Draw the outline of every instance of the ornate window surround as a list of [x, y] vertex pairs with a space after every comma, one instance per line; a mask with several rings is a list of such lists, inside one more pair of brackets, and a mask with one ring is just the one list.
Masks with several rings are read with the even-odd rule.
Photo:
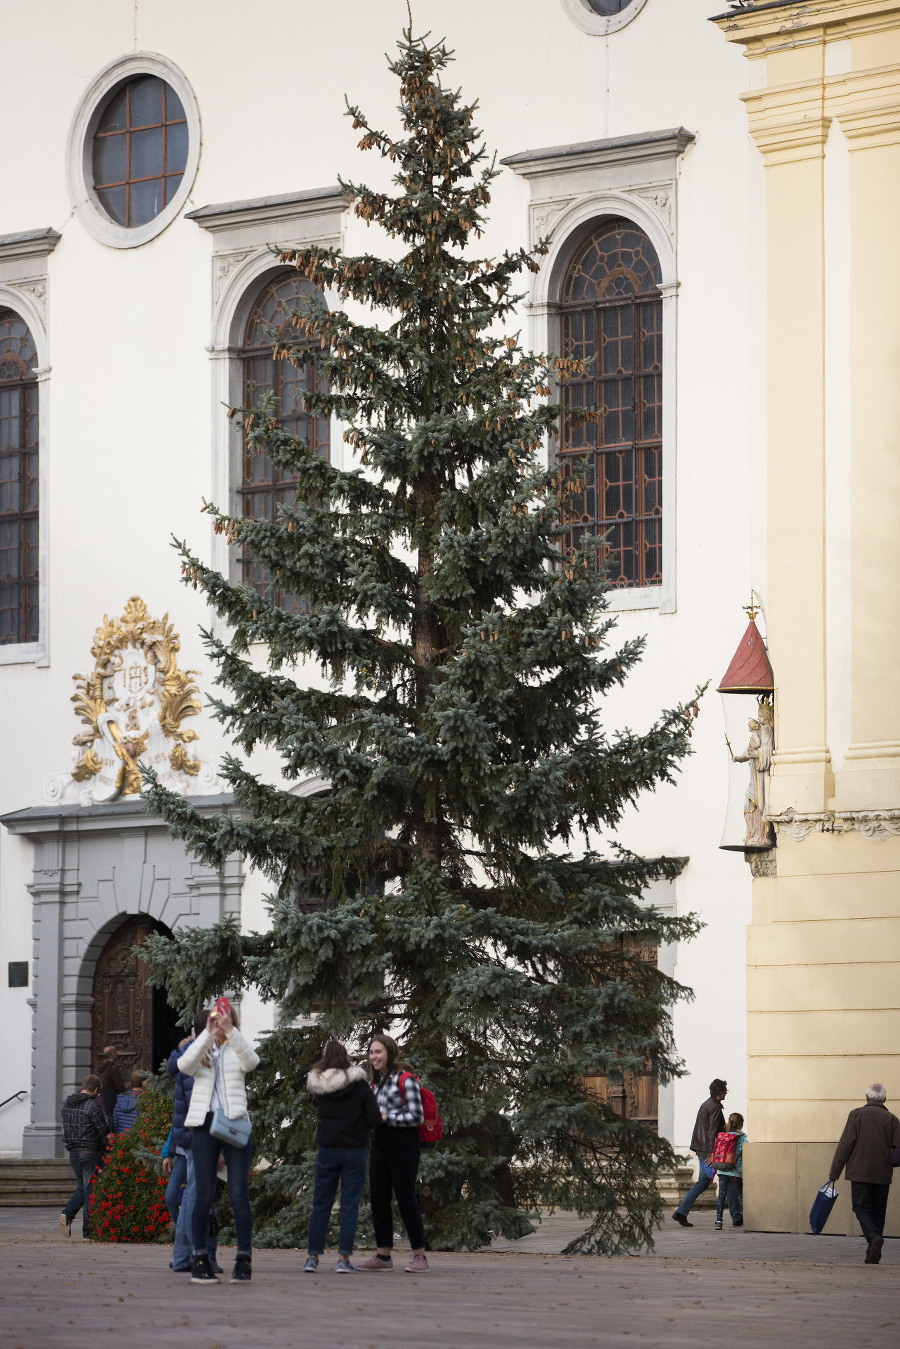
[[[66, 151], [66, 173], [69, 196], [75, 215], [90, 234], [101, 243], [114, 248], [137, 248], [157, 237], [178, 215], [187, 201], [194, 184], [201, 152], [201, 126], [199, 110], [194, 92], [184, 73], [166, 57], [154, 52], [135, 52], [115, 59], [95, 75], [82, 94], [69, 129]], [[184, 108], [188, 126], [188, 153], [184, 173], [175, 196], [158, 215], [143, 225], [129, 229], [114, 222], [103, 209], [93, 188], [93, 137], [108, 96], [119, 86], [141, 75], [154, 75], [175, 89]]]
[[[263, 283], [283, 269], [278, 263], [277, 249], [315, 245], [342, 247], [344, 218], [350, 203], [347, 195], [338, 185], [325, 188], [202, 207], [185, 216], [212, 234], [211, 285], [212, 333], [208, 351], [212, 364], [212, 495], [217, 506], [232, 513], [239, 512], [238, 486], [241, 480], [242, 454], [241, 428], [225, 416], [225, 407], [241, 404], [243, 397], [242, 351], [244, 332], [250, 311]], [[235, 551], [222, 536], [212, 534], [212, 565], [221, 573], [239, 579]], [[335, 418], [330, 429], [333, 462], [337, 462], [342, 442]], [[338, 298], [326, 290], [326, 303], [333, 306]]]
[[588, 0], [562, 0], [563, 8], [571, 21], [585, 33], [597, 36], [606, 36], [624, 27], [634, 19], [643, 8], [648, 0], [632, 0], [626, 9], [617, 14], [604, 16], [593, 9]]
[[628, 218], [645, 231], [656, 249], [662, 271], [663, 335], [663, 582], [658, 586], [627, 588], [609, 592], [609, 609], [615, 612], [656, 608], [662, 614], [676, 611], [676, 403], [677, 187], [679, 159], [695, 135], [681, 128], [527, 151], [507, 157], [501, 162], [527, 181], [529, 189], [529, 244], [549, 235], [550, 248], [532, 282], [528, 303], [530, 345], [537, 350], [560, 350], [559, 298], [567, 268], [575, 251], [600, 219], [611, 216]]
[[12, 309], [27, 323], [35, 343], [38, 363], [35, 372], [38, 381], [39, 529], [39, 633], [37, 642], [0, 644], [0, 666], [30, 663], [42, 668], [49, 665], [49, 516], [48, 508], [49, 480], [49, 435], [48, 381], [50, 372], [47, 313], [47, 259], [60, 240], [61, 235], [50, 227], [0, 236], [0, 307]]

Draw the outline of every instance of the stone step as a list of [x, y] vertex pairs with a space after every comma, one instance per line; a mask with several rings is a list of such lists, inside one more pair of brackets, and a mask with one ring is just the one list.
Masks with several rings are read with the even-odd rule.
[[18, 1158], [0, 1158], [0, 1207], [33, 1207], [57, 1205], [64, 1206], [75, 1190], [75, 1179], [67, 1158], [34, 1159]]

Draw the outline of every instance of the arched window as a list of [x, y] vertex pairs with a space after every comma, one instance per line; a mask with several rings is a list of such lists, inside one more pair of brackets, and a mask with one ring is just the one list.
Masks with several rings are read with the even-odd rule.
[[[297, 339], [302, 335], [292, 325], [293, 315], [303, 307], [303, 296], [319, 294], [295, 272], [287, 272], [266, 283], [254, 303], [247, 322], [242, 353], [244, 407], [253, 408], [265, 392], [273, 391], [276, 398], [276, 416], [289, 433], [306, 442], [316, 455], [329, 458], [329, 419], [309, 417], [302, 408], [302, 394], [318, 386], [321, 392], [328, 391], [311, 364], [300, 370], [288, 361], [273, 361], [271, 331]], [[289, 506], [294, 502], [296, 477], [284, 474], [265, 454], [252, 452], [244, 441], [242, 457], [241, 507], [242, 515], [276, 521], [279, 505]], [[240, 558], [242, 579], [290, 611], [304, 608], [303, 601], [271, 585], [262, 565], [246, 554]]]
[[637, 587], [662, 584], [662, 329], [661, 268], [648, 235], [626, 219], [607, 219], [599, 225], [577, 251], [566, 273], [561, 302], [563, 353], [587, 362], [586, 375], [565, 381], [561, 398], [566, 407], [590, 409], [596, 417], [578, 427], [564, 415], [560, 450], [564, 474], [576, 474], [585, 487], [572, 504], [564, 546], [568, 552], [578, 547], [585, 534], [605, 539], [598, 549], [598, 560], [609, 561], [609, 578], [616, 587]]
[[10, 309], [0, 309], [0, 644], [37, 642], [39, 635], [39, 560], [38, 387], [35, 372], [37, 364], [35, 343], [25, 322]]

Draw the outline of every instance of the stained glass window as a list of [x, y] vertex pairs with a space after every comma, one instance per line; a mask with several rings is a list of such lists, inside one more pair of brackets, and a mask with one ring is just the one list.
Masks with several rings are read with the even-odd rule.
[[[263, 287], [253, 306], [246, 327], [242, 356], [244, 375], [244, 407], [252, 408], [264, 393], [273, 391], [276, 398], [276, 416], [289, 433], [307, 443], [314, 454], [329, 458], [329, 419], [312, 417], [303, 410], [303, 393], [317, 387], [321, 393], [328, 389], [317, 376], [314, 362], [300, 369], [287, 361], [273, 361], [271, 330], [297, 340], [301, 334], [292, 325], [293, 314], [302, 310], [304, 297], [316, 292], [295, 272], [281, 274]], [[279, 505], [293, 505], [297, 477], [283, 473], [266, 454], [253, 452], [244, 441], [241, 483], [242, 515], [276, 521]], [[245, 553], [240, 560], [243, 580], [291, 612], [305, 607], [304, 601], [271, 585], [263, 566]]]
[[39, 634], [39, 568], [38, 387], [35, 374], [37, 364], [35, 344], [26, 323], [10, 309], [0, 309], [0, 644], [37, 642]]
[[155, 76], [141, 76], [127, 83], [114, 92], [104, 107], [93, 140], [93, 184], [101, 204], [114, 222], [127, 228], [143, 225], [155, 218], [173, 198], [181, 182], [188, 155], [188, 129], [184, 108], [177, 94], [167, 83]]
[[561, 399], [566, 407], [590, 410], [592, 419], [580, 425], [563, 415], [561, 454], [564, 475], [576, 475], [583, 488], [572, 501], [564, 549], [575, 550], [586, 535], [599, 539], [598, 560], [606, 562], [611, 583], [618, 588], [662, 583], [662, 302], [659, 291], [661, 272], [656, 253], [647, 235], [627, 220], [612, 219], [604, 221], [578, 249], [565, 277], [561, 305], [563, 352], [587, 362], [586, 375], [565, 380]]

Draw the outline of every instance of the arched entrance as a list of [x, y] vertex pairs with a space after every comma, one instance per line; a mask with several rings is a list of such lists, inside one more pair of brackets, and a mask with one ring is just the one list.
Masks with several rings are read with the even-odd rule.
[[109, 938], [98, 959], [93, 982], [93, 999], [91, 1059], [93, 1069], [99, 1063], [105, 1046], [114, 1045], [119, 1051], [119, 1064], [126, 1082], [130, 1071], [135, 1067], [158, 1071], [161, 1061], [175, 1046], [184, 1033], [176, 1023], [176, 1012], [168, 1003], [164, 990], [147, 986], [148, 966], [132, 953], [132, 948], [143, 944], [151, 933], [158, 932], [168, 936], [173, 935], [165, 925], [143, 914], [126, 919]]

